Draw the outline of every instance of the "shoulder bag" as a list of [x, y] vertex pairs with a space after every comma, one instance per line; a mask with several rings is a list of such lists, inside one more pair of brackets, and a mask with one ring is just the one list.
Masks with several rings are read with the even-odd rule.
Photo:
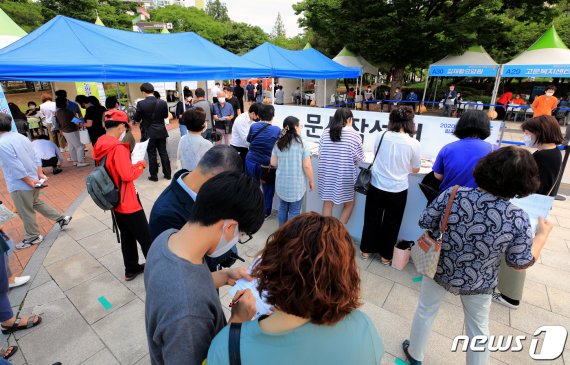
[[373, 166], [377, 156], [384, 137], [386, 133], [385, 131], [381, 138], [380, 142], [378, 146], [373, 160], [371, 164], [365, 169], [361, 168], [361, 170], [356, 180], [355, 187], [355, 191], [366, 196], [370, 186], [371, 178], [371, 173], [372, 175], [371, 169]]
[[229, 333], [229, 344], [228, 348], [229, 352], [229, 365], [241, 365], [240, 341], [241, 333], [241, 329], [242, 323], [231, 323]]
[[441, 225], [440, 233], [438, 238], [434, 238], [431, 230], [426, 230], [411, 248], [411, 257], [418, 273], [425, 276], [432, 278], [435, 276], [440, 256], [442, 237], [446, 230], [449, 216], [454, 199], [460, 185], [455, 185], [451, 193], [446, 207], [444, 216]]

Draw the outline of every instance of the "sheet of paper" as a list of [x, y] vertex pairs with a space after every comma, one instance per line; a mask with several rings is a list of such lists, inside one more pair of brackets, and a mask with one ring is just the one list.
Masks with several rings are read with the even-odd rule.
[[132, 164], [136, 164], [140, 161], [144, 160], [149, 141], [149, 139], [148, 139], [144, 142], [140, 142], [135, 144], [134, 148], [131, 155]]
[[[264, 298], [260, 296], [257, 287], [257, 280], [249, 281], [244, 279], [240, 279], [236, 281], [234, 286], [230, 289], [229, 293], [232, 298], [234, 297], [238, 290], [250, 289], [256, 301], [256, 308], [257, 312], [255, 318], [270, 312], [270, 305], [265, 302]], [[248, 269], [248, 273], [251, 273], [253, 266], [257, 264], [259, 257], [254, 262]]]
[[513, 204], [522, 209], [529, 215], [530, 220], [533, 233], [536, 233], [536, 230], [538, 221], [538, 217], [547, 218], [552, 206], [555, 197], [551, 197], [537, 194], [533, 194], [523, 198], [514, 198], [510, 200]]

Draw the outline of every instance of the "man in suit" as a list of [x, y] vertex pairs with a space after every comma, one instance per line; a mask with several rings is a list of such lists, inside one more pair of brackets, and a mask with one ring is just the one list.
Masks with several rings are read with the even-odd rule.
[[171, 169], [169, 157], [167, 152], [166, 145], [168, 134], [163, 120], [168, 117], [168, 104], [163, 100], [158, 99], [153, 95], [154, 89], [153, 85], [149, 83], [143, 83], [140, 88], [145, 98], [137, 103], [135, 118], [135, 122], [141, 122], [141, 132], [142, 140], [150, 139], [147, 150], [149, 161], [149, 180], [154, 181], [158, 181], [157, 173], [158, 175], [157, 150], [161, 161], [163, 174], [165, 179], [171, 180]]

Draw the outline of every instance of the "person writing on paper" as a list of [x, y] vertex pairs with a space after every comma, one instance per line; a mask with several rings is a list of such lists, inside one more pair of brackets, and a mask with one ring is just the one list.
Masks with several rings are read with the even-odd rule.
[[[489, 336], [489, 314], [493, 290], [496, 286], [501, 255], [505, 255], [507, 265], [517, 270], [524, 270], [536, 262], [552, 228], [552, 224], [539, 217], [537, 233], [533, 240], [529, 217], [526, 212], [512, 204], [509, 200], [514, 197], [524, 197], [533, 193], [539, 186], [538, 169], [532, 155], [522, 148], [508, 146], [491, 153], [481, 159], [473, 171], [478, 188], [459, 187], [451, 206], [449, 218], [442, 242], [438, 267], [434, 278], [423, 277], [417, 308], [412, 324], [410, 339], [403, 342], [403, 350], [410, 365], [421, 364], [426, 354], [431, 328], [443, 300], [447, 292], [460, 296], [464, 311], [466, 334], [471, 340], [476, 336]], [[419, 223], [422, 228], [432, 230], [434, 237], [438, 237], [445, 211], [455, 186], [446, 190], [423, 211]], [[483, 351], [467, 350], [467, 365], [486, 365], [490, 353], [485, 345]]]
[[[543, 115], [539, 117], [530, 119], [522, 124], [520, 128], [524, 131], [523, 140], [526, 146], [538, 149], [533, 153], [533, 157], [538, 167], [538, 174], [540, 182], [540, 186], [536, 192], [538, 194], [552, 196], [556, 196], [555, 188], [557, 183], [562, 166], [562, 152], [556, 147], [563, 142], [563, 137], [557, 120], [552, 116]], [[517, 309], [522, 299], [526, 275], [525, 271], [516, 271], [511, 268], [502, 259], [499, 275], [497, 290], [493, 295], [493, 300], [498, 303], [512, 309]]]
[[490, 136], [491, 130], [489, 117], [484, 111], [474, 110], [466, 110], [457, 123], [454, 130], [454, 134], [459, 140], [446, 145], [441, 149], [436, 158], [433, 166], [433, 170], [435, 178], [440, 181], [439, 191], [443, 191], [452, 186], [457, 185], [468, 187], [476, 188], [477, 184], [473, 176], [473, 170], [481, 158], [493, 151], [494, 146], [484, 140]]
[[120, 204], [112, 211], [119, 230], [121, 239], [121, 248], [125, 269], [125, 281], [131, 281], [144, 270], [144, 264], [139, 264], [139, 260], [137, 248], [137, 240], [145, 258], [151, 244], [148, 222], [134, 185], [134, 181], [142, 175], [147, 163], [143, 160], [133, 165], [130, 157], [129, 144], [120, 142], [129, 128], [129, 121], [126, 113], [118, 110], [112, 110], [104, 113], [106, 134], [100, 137], [94, 147], [93, 157], [98, 165], [105, 158], [105, 167], [113, 181], [120, 191]]
[[[263, 195], [256, 180], [239, 172], [224, 172], [213, 177], [204, 184], [197, 195], [189, 220], [180, 230], [168, 229], [155, 239], [148, 256], [145, 273], [146, 298], [145, 303], [145, 320], [151, 363], [155, 365], [175, 365], [182, 364], [201, 365], [206, 357], [212, 339], [227, 324], [217, 289], [225, 285], [231, 285], [241, 278], [252, 280], [245, 267], [234, 268], [211, 272], [204, 260], [205, 256], [216, 258], [228, 252], [239, 242], [244, 242], [244, 235], [251, 235], [257, 232], [263, 223]], [[256, 313], [255, 298], [249, 289], [235, 293], [229, 323], [249, 321]]]
[[[264, 293], [267, 303], [275, 307], [274, 312], [268, 316], [262, 316], [257, 320], [242, 323], [240, 347], [241, 363], [249, 365], [312, 365], [316, 364], [337, 365], [349, 365], [380, 364], [384, 351], [383, 343], [373, 322], [367, 315], [357, 309], [360, 305], [360, 286], [359, 271], [355, 259], [354, 243], [343, 224], [334, 217], [325, 217], [313, 212], [300, 215], [289, 221], [270, 236], [261, 254], [260, 262], [253, 268], [252, 275], [258, 282], [257, 290]], [[228, 346], [229, 330], [227, 326], [217, 335], [209, 349], [207, 365], [230, 365]]]
[[558, 103], [558, 99], [553, 96], [556, 90], [556, 86], [552, 85], [546, 86], [545, 94], [536, 97], [531, 105], [534, 112], [533, 117], [538, 117], [544, 115], [551, 116], [553, 110], [557, 107]]
[[[223, 90], [218, 92], [217, 98], [217, 102], [213, 106], [213, 112], [214, 126], [217, 132], [223, 135], [223, 143], [229, 146], [231, 138], [231, 133], [232, 121], [234, 118], [234, 110], [231, 104], [226, 101], [226, 95]], [[222, 141], [218, 142], [222, 144]]]
[[390, 265], [393, 255], [406, 205], [408, 192], [408, 174], [419, 172], [421, 162], [420, 157], [420, 142], [413, 137], [416, 133], [414, 121], [414, 113], [412, 108], [407, 106], [399, 106], [390, 113], [387, 131], [377, 135], [375, 143], [376, 158], [371, 169], [371, 182], [366, 199], [362, 237], [360, 247], [362, 259], [367, 260], [372, 253], [379, 253], [382, 265]]

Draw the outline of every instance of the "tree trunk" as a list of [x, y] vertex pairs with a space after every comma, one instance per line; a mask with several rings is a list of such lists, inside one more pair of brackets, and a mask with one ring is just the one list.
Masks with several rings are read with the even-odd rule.
[[400, 66], [395, 66], [392, 71], [391, 90], [391, 95], [394, 95], [394, 92], [396, 88], [401, 88], [402, 83], [404, 79], [404, 75], [405, 71], [404, 67]]

